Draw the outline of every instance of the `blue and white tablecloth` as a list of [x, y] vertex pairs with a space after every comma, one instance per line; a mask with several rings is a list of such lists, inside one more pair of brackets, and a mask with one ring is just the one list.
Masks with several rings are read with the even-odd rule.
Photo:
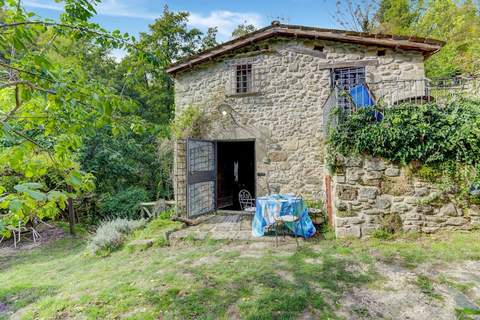
[[308, 210], [302, 199], [293, 195], [287, 194], [285, 195], [275, 194], [265, 197], [258, 197], [256, 200], [256, 210], [252, 225], [252, 234], [257, 237], [260, 237], [264, 235], [266, 229], [275, 222], [275, 217], [286, 215], [293, 215], [301, 217], [298, 222], [287, 222], [286, 225], [290, 229], [297, 235], [306, 238], [312, 237], [315, 234], [316, 230], [308, 214]]

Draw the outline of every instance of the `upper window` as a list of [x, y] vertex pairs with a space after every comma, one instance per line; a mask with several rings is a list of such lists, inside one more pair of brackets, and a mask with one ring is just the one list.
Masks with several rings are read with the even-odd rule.
[[342, 68], [334, 69], [332, 73], [332, 84], [341, 94], [337, 98], [338, 107], [342, 108], [344, 110], [352, 110], [352, 105], [350, 99], [346, 93], [348, 93], [352, 87], [365, 83], [366, 78], [365, 73], [365, 67], [352, 67], [350, 68]]
[[239, 64], [241, 65], [236, 65], [236, 93], [248, 93], [252, 92], [252, 65], [250, 64]]
[[350, 68], [341, 68], [335, 69], [332, 75], [333, 85], [342, 89], [347, 89], [349, 88], [365, 82], [365, 67], [352, 67]]

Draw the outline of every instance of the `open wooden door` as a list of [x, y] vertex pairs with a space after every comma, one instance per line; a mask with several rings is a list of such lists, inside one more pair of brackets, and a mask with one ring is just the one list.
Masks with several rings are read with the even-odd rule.
[[187, 216], [190, 218], [215, 211], [216, 207], [216, 142], [207, 140], [191, 139], [187, 139], [187, 163], [186, 167], [187, 173], [187, 188], [186, 193], [187, 197]]

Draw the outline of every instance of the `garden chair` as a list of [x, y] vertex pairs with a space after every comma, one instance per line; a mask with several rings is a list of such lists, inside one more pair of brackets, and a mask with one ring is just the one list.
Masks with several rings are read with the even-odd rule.
[[[296, 224], [300, 222], [300, 218], [299, 216], [291, 215], [283, 215], [281, 216], [275, 217], [275, 221], [272, 227], [275, 233], [275, 242], [277, 247], [278, 245], [278, 231], [282, 229], [283, 235], [284, 239], [287, 233], [286, 231], [288, 228], [285, 223], [294, 223]], [[297, 247], [299, 247], [298, 237], [296, 233], [292, 232], [294, 236], [296, 243]], [[302, 234], [304, 233], [303, 230], [303, 226], [301, 223], [300, 225], [302, 229]]]
[[241, 189], [239, 193], [239, 201], [241, 210], [244, 211], [248, 212], [253, 214], [256, 210], [256, 202], [254, 198], [253, 199], [249, 191], [245, 189]]

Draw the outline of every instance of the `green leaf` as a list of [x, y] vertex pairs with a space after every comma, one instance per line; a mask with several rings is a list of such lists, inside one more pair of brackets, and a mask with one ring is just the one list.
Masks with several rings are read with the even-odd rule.
[[28, 183], [19, 184], [15, 186], [14, 185], [14, 189], [20, 192], [24, 192], [31, 189], [36, 190], [40, 189], [44, 186], [40, 183], [36, 182], [30, 182]]
[[43, 185], [39, 183], [23, 183], [25, 184], [21, 184], [14, 186], [14, 189], [18, 191], [27, 195], [35, 200], [40, 201], [44, 201], [47, 199], [46, 195], [42, 192], [35, 190], [36, 189], [40, 189]]
[[45, 193], [33, 190], [26, 190], [25, 193], [32, 198], [37, 201], [43, 201], [47, 200], [47, 195], [46, 197]]
[[68, 180], [69, 180], [70, 184], [73, 186], [79, 186], [82, 182], [81, 178], [75, 175], [71, 175]]
[[9, 210], [13, 212], [14, 213], [16, 213], [22, 208], [23, 204], [21, 200], [17, 199], [13, 199], [9, 204]]

